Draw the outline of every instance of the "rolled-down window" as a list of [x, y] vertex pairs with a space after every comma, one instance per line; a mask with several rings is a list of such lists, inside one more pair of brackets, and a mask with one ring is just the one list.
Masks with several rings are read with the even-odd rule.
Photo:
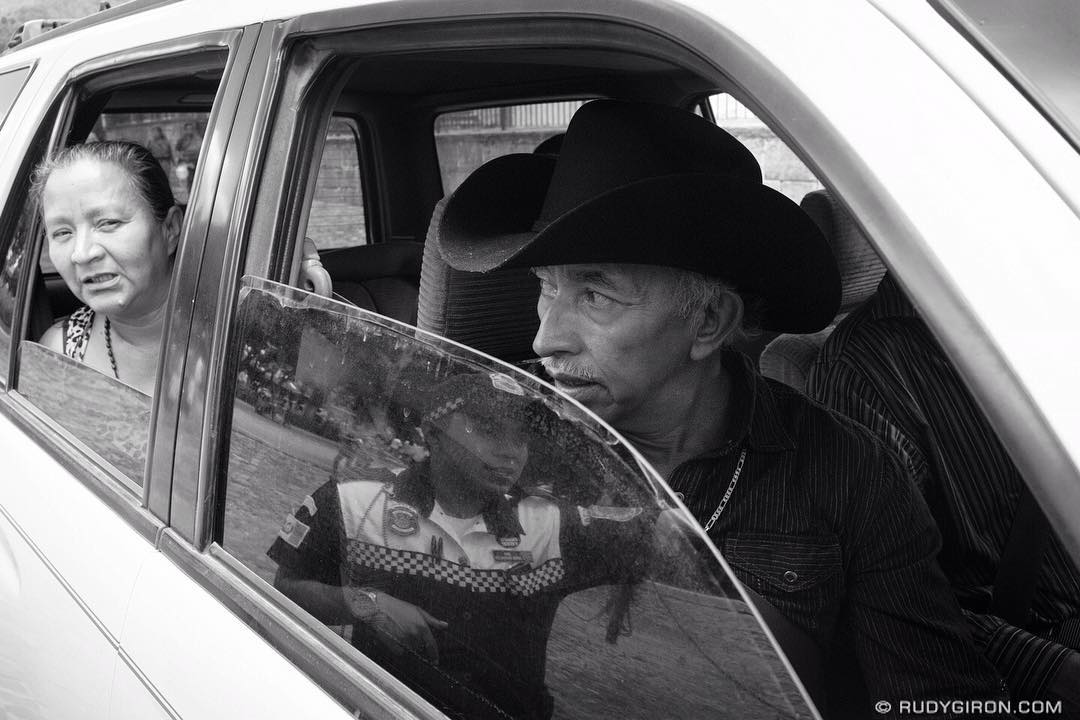
[[298, 606], [303, 619], [335, 628], [343, 653], [372, 659], [448, 716], [469, 718], [812, 717], [812, 711], [716, 550], [652, 469], [610, 429], [581, 406], [524, 372], [461, 346], [358, 308], [249, 276], [240, 292], [234, 345], [235, 389], [221, 542], [223, 547]]

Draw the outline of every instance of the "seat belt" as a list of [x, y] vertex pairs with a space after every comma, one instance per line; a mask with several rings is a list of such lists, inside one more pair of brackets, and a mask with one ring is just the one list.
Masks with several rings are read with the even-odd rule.
[[1028, 487], [1024, 485], [1012, 526], [1000, 559], [994, 585], [990, 611], [1016, 627], [1025, 628], [1030, 620], [1032, 603], [1037, 579], [1043, 564], [1043, 559], [1050, 536], [1049, 523]]

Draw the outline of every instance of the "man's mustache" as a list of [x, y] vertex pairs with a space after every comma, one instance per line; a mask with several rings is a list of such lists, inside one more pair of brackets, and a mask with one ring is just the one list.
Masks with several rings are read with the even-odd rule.
[[553, 377], [561, 375], [567, 375], [583, 381], [594, 381], [598, 378], [598, 374], [589, 366], [571, 361], [553, 357], [544, 357], [540, 361], [547, 373]]

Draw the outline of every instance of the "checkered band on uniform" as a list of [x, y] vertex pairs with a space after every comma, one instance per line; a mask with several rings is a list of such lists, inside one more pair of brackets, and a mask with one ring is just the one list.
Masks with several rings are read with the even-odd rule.
[[368, 581], [362, 578], [372, 570], [425, 577], [443, 584], [462, 588], [481, 593], [504, 593], [514, 596], [528, 597], [558, 583], [565, 575], [563, 560], [556, 558], [545, 562], [536, 568], [523, 572], [492, 569], [476, 569], [419, 552], [394, 549], [357, 540], [348, 540], [347, 547], [346, 579], [349, 585], [365, 585]]
[[424, 418], [428, 421], [433, 422], [446, 415], [456, 410], [463, 405], [465, 398], [459, 396], [440, 405], [429, 411]]

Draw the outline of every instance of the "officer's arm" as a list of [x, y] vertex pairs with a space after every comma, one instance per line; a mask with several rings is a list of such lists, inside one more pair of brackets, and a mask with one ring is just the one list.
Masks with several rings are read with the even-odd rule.
[[282, 564], [278, 569], [274, 579], [274, 586], [294, 602], [323, 623], [329, 625], [339, 625], [352, 624], [355, 620], [345, 600], [342, 587], [325, 583], [303, 576], [293, 566]]

